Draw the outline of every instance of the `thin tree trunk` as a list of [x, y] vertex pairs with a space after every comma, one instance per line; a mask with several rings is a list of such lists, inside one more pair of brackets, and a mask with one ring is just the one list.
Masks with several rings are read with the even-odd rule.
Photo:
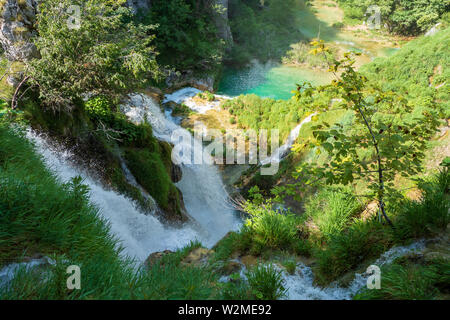
[[358, 105], [358, 110], [361, 115], [363, 118], [372, 138], [373, 143], [376, 150], [377, 156], [378, 167], [379, 185], [379, 192], [378, 197], [379, 207], [381, 211], [383, 216], [388, 223], [391, 227], [394, 227], [392, 222], [387, 215], [385, 211], [384, 202], [384, 187], [383, 170], [381, 160], [380, 151], [379, 153], [378, 143], [374, 135], [371, 127], [367, 120], [367, 119], [364, 113], [360, 107]]
[[11, 105], [11, 109], [13, 110], [17, 107], [18, 101], [17, 97], [19, 93], [21, 88], [26, 82], [26, 81], [31, 77], [28, 76], [24, 77], [17, 87], [14, 94], [12, 98]]

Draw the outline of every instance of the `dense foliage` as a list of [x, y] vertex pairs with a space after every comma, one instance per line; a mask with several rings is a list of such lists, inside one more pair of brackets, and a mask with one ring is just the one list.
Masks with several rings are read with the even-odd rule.
[[160, 0], [153, 0], [151, 4], [151, 8], [149, 12], [141, 13], [140, 19], [147, 25], [157, 25], [155, 32], [156, 38], [154, 43], [160, 55], [157, 59], [161, 65], [166, 65], [170, 67], [174, 67], [179, 70], [192, 69], [197, 72], [204, 72], [216, 68], [222, 57], [223, 43], [218, 39], [216, 27], [211, 17], [215, 14], [214, 10], [218, 10], [211, 5], [210, 1], [176, 0], [172, 1]]
[[[414, 175], [421, 171], [427, 143], [436, 132], [439, 125], [439, 114], [432, 108], [423, 109], [410, 105], [404, 97], [391, 91], [385, 91], [378, 88], [368, 86], [368, 79], [354, 70], [353, 66], [355, 62], [348, 52], [342, 60], [335, 60], [329, 70], [337, 78], [329, 85], [313, 88], [309, 85], [299, 86], [297, 97], [309, 99], [313, 110], [317, 113], [333, 112], [335, 110], [345, 110], [353, 116], [350, 125], [346, 127], [339, 123], [333, 125], [323, 122], [315, 126], [313, 133], [315, 140], [309, 143], [295, 146], [294, 150], [300, 150], [306, 147], [315, 148], [317, 153], [325, 152], [329, 156], [327, 165], [304, 162], [296, 170], [294, 177], [301, 182], [294, 184], [297, 188], [323, 181], [327, 184], [352, 184], [357, 180], [363, 180], [371, 191], [366, 195], [370, 200], [378, 199], [380, 214], [390, 223], [385, 210], [384, 197], [397, 197], [397, 191], [394, 186], [394, 179], [398, 174], [406, 177]], [[333, 99], [324, 102], [314, 98], [326, 91]], [[322, 41], [314, 43], [318, 46], [315, 50], [319, 54], [328, 50]]]
[[253, 129], [257, 131], [261, 129], [268, 129], [266, 130], [279, 129], [280, 142], [284, 143], [290, 132], [305, 116], [305, 111], [301, 109], [295, 100], [276, 100], [269, 98], [262, 98], [256, 95], [252, 94], [250, 95], [242, 95], [234, 99], [223, 102], [222, 107], [230, 113], [240, 127], [244, 128]]
[[[30, 78], [33, 84], [38, 86], [41, 98], [47, 106], [54, 108], [69, 108], [74, 106], [74, 102], [80, 99], [87, 93], [100, 94], [113, 98], [131, 89], [135, 90], [144, 83], [146, 78], [155, 78], [159, 75], [156, 60], [156, 53], [151, 44], [153, 38], [150, 33], [153, 28], [131, 22], [130, 10], [116, 4], [111, 4], [102, 0], [83, 1], [55, 0], [45, 0], [40, 5], [40, 11], [37, 17], [37, 25], [39, 36], [35, 42], [41, 54], [41, 58], [30, 61], [29, 72]], [[72, 28], [68, 22], [72, 17], [66, 10], [73, 5], [78, 5], [82, 8], [79, 28]]]
[[365, 16], [366, 11], [369, 6], [375, 5], [379, 6], [381, 13], [381, 23], [387, 25], [389, 31], [405, 35], [416, 35], [425, 32], [438, 22], [441, 17], [450, 10], [450, 2], [445, 0], [379, 0], [375, 1], [371, 0], [340, 0], [338, 1], [343, 8], [347, 19], [363, 20]]
[[257, 59], [261, 61], [266, 61], [271, 59], [278, 60], [283, 56], [291, 43], [297, 42], [304, 38], [299, 29], [297, 23], [297, 18], [298, 11], [304, 9], [303, 1], [295, 0], [274, 0], [262, 2], [258, 0], [229, 0], [229, 17], [234, 40], [234, 45], [230, 57], [228, 57], [229, 62], [234, 64], [241, 65], [248, 63], [251, 59]]

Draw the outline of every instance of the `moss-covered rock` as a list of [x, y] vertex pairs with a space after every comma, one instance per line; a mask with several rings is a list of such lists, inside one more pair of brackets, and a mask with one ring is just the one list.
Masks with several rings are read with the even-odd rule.
[[125, 150], [125, 158], [127, 165], [139, 184], [153, 197], [161, 208], [166, 214], [166, 218], [170, 220], [184, 220], [186, 219], [182, 196], [180, 192], [173, 183], [171, 177], [172, 164], [167, 161], [166, 153], [163, 151], [151, 151], [147, 149], [139, 149], [134, 148]]

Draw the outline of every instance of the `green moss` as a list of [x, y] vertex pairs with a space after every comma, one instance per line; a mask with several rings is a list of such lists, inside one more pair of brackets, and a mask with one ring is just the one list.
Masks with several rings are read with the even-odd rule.
[[152, 152], [146, 149], [127, 149], [125, 152], [125, 159], [130, 170], [139, 184], [149, 192], [149, 193], [156, 201], [161, 208], [172, 213], [179, 215], [181, 214], [181, 203], [179, 194], [177, 189], [171, 180], [167, 166], [168, 166], [168, 162], [163, 160], [168, 158], [167, 157], [163, 158], [159, 152]]

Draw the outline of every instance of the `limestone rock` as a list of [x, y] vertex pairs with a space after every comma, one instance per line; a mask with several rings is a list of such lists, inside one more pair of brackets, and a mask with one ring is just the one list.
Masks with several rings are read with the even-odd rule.
[[257, 257], [250, 255], [246, 255], [241, 258], [241, 262], [247, 267], [245, 268], [249, 268], [257, 264], [258, 260]]
[[204, 248], [197, 248], [190, 252], [188, 256], [182, 260], [181, 264], [187, 266], [201, 266], [206, 264], [209, 258], [214, 252], [215, 251]]
[[5, 52], [5, 56], [11, 61], [25, 61], [39, 57], [38, 51], [32, 40], [37, 34], [34, 28], [38, 6], [38, 0], [5, 0], [0, 3], [0, 42]]
[[160, 260], [165, 256], [169, 254], [172, 254], [173, 252], [169, 250], [166, 250], [162, 252], [155, 252], [149, 255], [149, 256], [145, 261], [143, 266], [150, 267], [154, 264]]

